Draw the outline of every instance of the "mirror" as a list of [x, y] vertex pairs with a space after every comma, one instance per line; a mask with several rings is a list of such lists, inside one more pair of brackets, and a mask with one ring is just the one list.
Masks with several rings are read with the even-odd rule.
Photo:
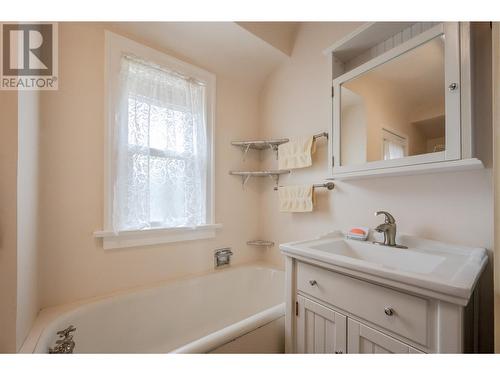
[[340, 165], [345, 166], [357, 165], [375, 161], [396, 159], [411, 156], [445, 151], [445, 72], [444, 35], [440, 35], [417, 47], [340, 84]]

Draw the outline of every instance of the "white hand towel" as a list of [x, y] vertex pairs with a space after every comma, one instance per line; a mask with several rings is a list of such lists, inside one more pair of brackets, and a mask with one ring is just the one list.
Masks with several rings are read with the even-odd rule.
[[315, 139], [311, 136], [303, 137], [291, 140], [278, 146], [278, 159], [279, 169], [292, 169], [308, 167], [312, 165], [312, 155], [315, 151]]
[[299, 185], [297, 186], [287, 186], [279, 187], [278, 192], [279, 193], [280, 209], [281, 212], [312, 212], [314, 204], [314, 191], [313, 185]]

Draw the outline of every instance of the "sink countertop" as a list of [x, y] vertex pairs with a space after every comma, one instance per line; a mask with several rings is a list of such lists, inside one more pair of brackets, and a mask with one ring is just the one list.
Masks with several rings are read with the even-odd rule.
[[485, 249], [448, 244], [407, 235], [401, 235], [397, 237], [397, 244], [408, 246], [408, 250], [374, 244], [370, 241], [361, 241], [346, 239], [342, 233], [337, 231], [317, 239], [287, 243], [280, 245], [281, 251], [286, 255], [321, 265], [336, 271], [356, 277], [399, 289], [463, 305], [467, 304], [482, 271], [489, 260]]

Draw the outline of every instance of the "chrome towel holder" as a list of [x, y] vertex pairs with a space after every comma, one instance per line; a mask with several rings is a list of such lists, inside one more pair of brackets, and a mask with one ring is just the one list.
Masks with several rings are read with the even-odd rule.
[[[335, 186], [334, 182], [329, 181], [322, 184], [315, 184], [314, 183], [313, 188], [325, 188], [329, 190], [333, 190]], [[274, 189], [276, 192], [279, 188], [279, 186], [275, 186]]]

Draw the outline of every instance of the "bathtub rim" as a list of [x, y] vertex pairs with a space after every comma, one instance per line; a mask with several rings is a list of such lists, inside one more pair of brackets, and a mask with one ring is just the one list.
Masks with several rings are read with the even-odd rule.
[[[197, 273], [190, 274], [175, 278], [172, 278], [134, 287], [123, 289], [93, 297], [78, 300], [44, 308], [39, 311], [18, 353], [23, 354], [44, 354], [34, 352], [37, 346], [39, 341], [46, 329], [60, 317], [73, 312], [75, 310], [86, 305], [98, 303], [108, 299], [117, 298], [130, 294], [178, 283], [185, 281], [204, 277], [220, 273], [235, 271], [239, 269], [249, 268], [264, 269], [273, 271], [284, 272], [283, 270], [271, 264], [262, 262], [250, 262], [219, 269], [213, 269]], [[250, 318], [257, 314], [253, 314]]]
[[177, 354], [188, 354], [207, 353], [227, 343], [245, 335], [274, 321], [285, 316], [285, 302], [283, 302], [239, 321], [180, 347], [168, 353]]

